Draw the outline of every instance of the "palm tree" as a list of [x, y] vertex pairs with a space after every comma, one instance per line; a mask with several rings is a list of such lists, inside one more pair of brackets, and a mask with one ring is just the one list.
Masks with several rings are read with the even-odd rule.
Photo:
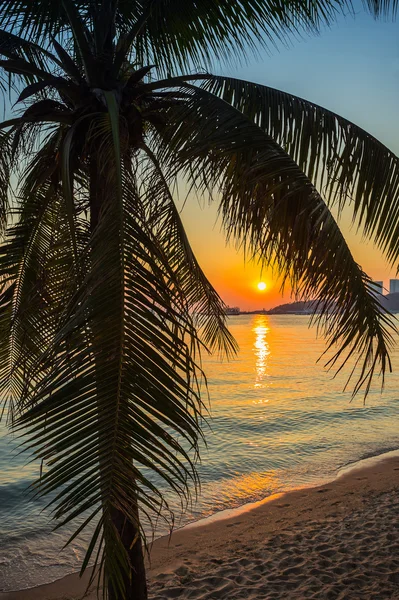
[[[364, 385], [367, 393], [374, 373], [390, 369], [389, 352], [394, 327], [379, 305], [368, 277], [354, 259], [329, 208], [352, 201], [353, 215], [367, 236], [374, 239], [393, 264], [398, 259], [399, 160], [372, 136], [341, 117], [300, 98], [270, 88], [192, 69], [199, 63], [208, 69], [213, 56], [244, 55], [258, 40], [284, 38], [291, 30], [317, 31], [321, 24], [332, 21], [343, 4], [329, 0], [275, 3], [271, 0], [220, 1], [192, 0], [21, 0], [0, 4], [0, 42], [2, 86], [16, 102], [17, 111], [1, 124], [0, 184], [0, 351], [1, 389], [12, 428], [27, 431], [27, 447], [45, 466], [36, 485], [37, 494], [47, 494], [58, 527], [76, 522], [73, 539], [87, 526], [93, 533], [81, 571], [93, 560], [99, 570], [105, 596], [142, 600], [147, 597], [142, 544], [142, 518], [169, 514], [166, 500], [154, 481], [154, 473], [185, 500], [198, 483], [195, 465], [202, 433], [203, 412], [201, 350], [215, 350], [230, 357], [237, 347], [226, 326], [224, 304], [200, 268], [187, 239], [172, 192], [185, 182], [191, 191], [217, 201], [227, 239], [234, 239], [252, 259], [273, 263], [297, 295], [317, 298], [318, 322], [333, 353], [328, 364], [341, 368], [350, 357], [357, 357], [355, 392]], [[374, 15], [389, 9], [389, 3], [369, 2]]]

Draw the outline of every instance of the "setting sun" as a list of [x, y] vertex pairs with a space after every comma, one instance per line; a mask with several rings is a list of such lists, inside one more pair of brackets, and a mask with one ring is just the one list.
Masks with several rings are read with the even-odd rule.
[[258, 288], [258, 290], [262, 291], [266, 290], [267, 287], [266, 283], [262, 282], [259, 282], [257, 286]]

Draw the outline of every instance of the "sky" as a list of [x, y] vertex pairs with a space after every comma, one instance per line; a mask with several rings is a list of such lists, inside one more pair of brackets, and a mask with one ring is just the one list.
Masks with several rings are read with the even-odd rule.
[[[216, 65], [215, 71], [219, 74], [250, 80], [286, 91], [310, 100], [343, 116], [365, 129], [399, 155], [399, 22], [376, 21], [359, 8], [354, 17], [340, 17], [337, 23], [323, 30], [319, 36], [305, 36], [301, 39], [292, 39], [289, 47], [280, 46], [270, 52], [261, 51], [257, 58], [250, 57], [247, 64], [239, 66]], [[204, 271], [223, 299], [229, 306], [239, 306], [242, 310], [267, 309], [290, 300], [289, 289], [281, 296], [279, 283], [270, 271], [261, 273], [258, 264], [245, 264], [243, 254], [231, 245], [227, 247], [217, 219], [217, 205], [203, 206], [194, 198], [190, 197], [181, 213], [190, 241]], [[346, 211], [340, 223], [355, 259], [373, 279], [383, 280], [386, 287], [395, 274], [379, 251], [360, 237], [351, 225], [350, 212]], [[256, 287], [261, 279], [267, 284], [267, 289], [261, 293]]]

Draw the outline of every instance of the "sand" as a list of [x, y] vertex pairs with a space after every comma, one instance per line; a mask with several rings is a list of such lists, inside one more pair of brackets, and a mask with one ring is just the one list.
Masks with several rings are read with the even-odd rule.
[[[286, 600], [305, 599], [362, 600], [399, 599], [399, 457], [395, 456], [361, 468], [350, 471], [327, 485], [298, 490], [277, 496], [229, 518], [210, 521], [176, 531], [169, 542], [168, 538], [161, 538], [154, 543], [148, 570], [151, 600], [179, 599], [184, 600]], [[75, 574], [48, 585], [19, 592], [0, 594], [0, 600], [75, 600], [81, 597], [85, 587]], [[94, 600], [96, 594], [92, 592], [86, 597]]]

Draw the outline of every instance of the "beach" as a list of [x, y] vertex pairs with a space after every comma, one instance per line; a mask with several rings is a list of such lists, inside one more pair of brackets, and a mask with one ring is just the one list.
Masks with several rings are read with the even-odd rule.
[[[212, 518], [175, 531], [171, 538], [163, 537], [153, 543], [148, 571], [151, 600], [188, 599], [207, 600], [231, 599], [264, 600], [291, 599], [374, 600], [399, 599], [399, 456], [395, 455], [378, 460], [366, 461], [344, 473], [332, 482], [317, 487], [300, 489], [271, 497], [251, 508], [238, 511], [226, 518]], [[0, 594], [0, 600], [76, 600], [84, 594], [86, 584], [75, 575], [70, 575], [51, 584], [23, 591]], [[93, 589], [86, 597], [94, 600], [96, 594]]]

